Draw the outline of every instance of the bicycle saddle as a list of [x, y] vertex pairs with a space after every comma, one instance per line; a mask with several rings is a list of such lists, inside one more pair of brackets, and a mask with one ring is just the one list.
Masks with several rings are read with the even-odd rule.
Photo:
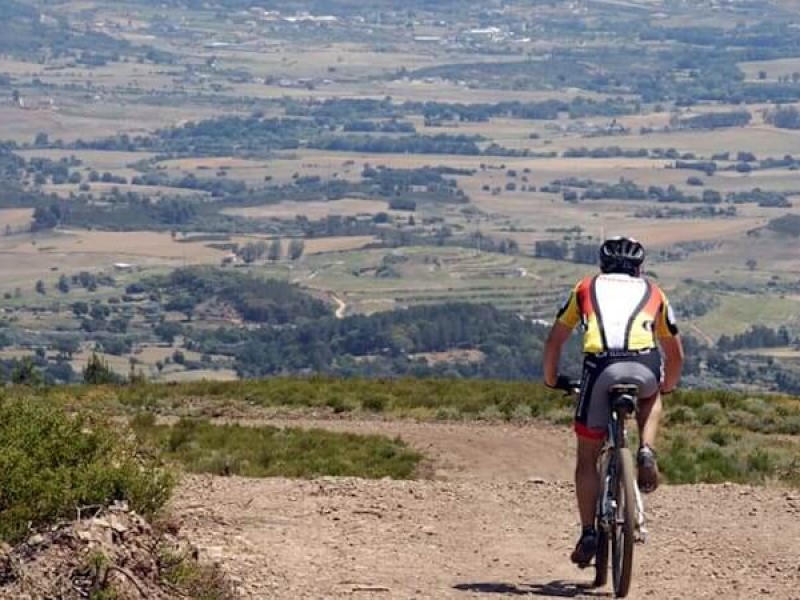
[[614, 384], [609, 387], [609, 395], [613, 407], [617, 409], [622, 410], [627, 413], [631, 413], [635, 411], [639, 392], [639, 386], [635, 384]]

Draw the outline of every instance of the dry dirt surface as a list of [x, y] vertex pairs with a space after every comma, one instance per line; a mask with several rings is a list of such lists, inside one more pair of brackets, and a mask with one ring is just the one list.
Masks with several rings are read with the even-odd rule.
[[[570, 473], [574, 443], [569, 431], [545, 425], [424, 424], [396, 421], [335, 421], [307, 420], [275, 422], [400, 436], [429, 456], [428, 479], [406, 481], [323, 478], [312, 481], [191, 476], [185, 480], [173, 505], [183, 521], [183, 531], [201, 550], [201, 555], [221, 563], [246, 598], [398, 598], [611, 597], [610, 589], [589, 589], [593, 572], [576, 570], [567, 560], [578, 532]], [[780, 488], [726, 485], [664, 486], [648, 499], [650, 540], [636, 548], [634, 582], [629, 598], [668, 599], [721, 598], [761, 598], [800, 599], [800, 491]]]

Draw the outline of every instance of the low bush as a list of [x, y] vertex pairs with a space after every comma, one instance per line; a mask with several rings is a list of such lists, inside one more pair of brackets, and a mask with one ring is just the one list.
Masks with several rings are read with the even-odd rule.
[[0, 540], [16, 542], [34, 530], [64, 518], [74, 518], [81, 507], [107, 504], [116, 500], [127, 501], [132, 508], [143, 515], [151, 515], [163, 506], [169, 497], [173, 484], [173, 477], [156, 459], [144, 453], [132, 435], [120, 435], [119, 427], [114, 428], [98, 420], [79, 415], [73, 416], [32, 396], [25, 398], [0, 400]]
[[140, 438], [158, 446], [166, 459], [177, 461], [191, 472], [254, 477], [282, 476], [289, 477], [342, 476], [406, 479], [413, 477], [417, 466], [422, 457], [398, 439], [393, 440], [382, 436], [333, 432], [319, 429], [279, 428], [270, 426], [254, 427], [235, 425], [215, 425], [206, 420], [183, 419], [174, 426], [156, 425], [151, 417], [135, 418], [131, 425]]

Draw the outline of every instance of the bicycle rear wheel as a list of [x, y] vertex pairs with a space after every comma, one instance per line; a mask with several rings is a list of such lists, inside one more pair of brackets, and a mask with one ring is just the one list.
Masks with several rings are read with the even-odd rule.
[[633, 458], [629, 448], [618, 448], [618, 467], [616, 475], [615, 491], [616, 509], [615, 521], [611, 532], [612, 568], [614, 593], [616, 597], [622, 598], [627, 596], [632, 578], [636, 515], [635, 484], [635, 476]]
[[597, 551], [595, 559], [595, 579], [593, 585], [595, 587], [602, 587], [606, 585], [608, 578], [609, 546], [610, 541], [607, 531], [601, 527], [598, 530], [598, 542]]

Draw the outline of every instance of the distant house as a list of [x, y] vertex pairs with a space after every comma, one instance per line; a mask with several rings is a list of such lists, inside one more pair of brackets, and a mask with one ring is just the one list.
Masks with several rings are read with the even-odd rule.
[[120, 263], [113, 263], [113, 267], [116, 272], [133, 272], [137, 270], [136, 266], [132, 264], [128, 263], [118, 262]]

